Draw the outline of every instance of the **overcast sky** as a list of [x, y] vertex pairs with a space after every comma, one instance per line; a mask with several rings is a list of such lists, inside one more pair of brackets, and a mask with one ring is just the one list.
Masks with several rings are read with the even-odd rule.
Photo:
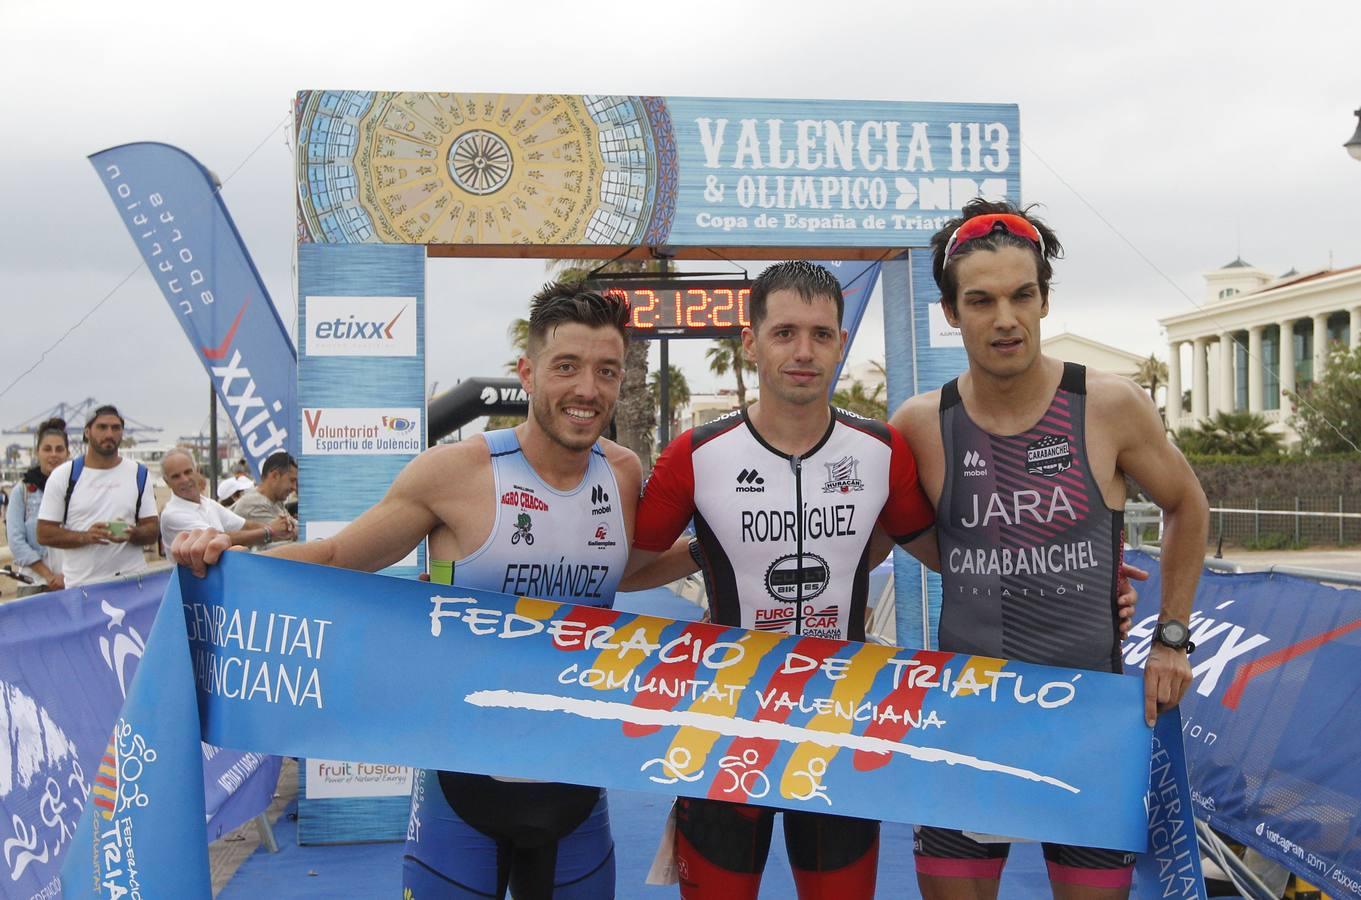
[[[1361, 102], [1361, 66], [1355, 50], [1361, 19], [1356, 1], [1275, 3], [1118, 2], [1074, 3], [745, 2], [621, 3], [295, 3], [73, 2], [52, 5], [0, 0], [0, 201], [0, 391], [36, 362], [38, 366], [0, 397], [0, 428], [11, 427], [58, 403], [94, 396], [173, 436], [198, 431], [206, 421], [208, 382], [85, 156], [121, 142], [152, 140], [177, 144], [225, 179], [224, 196], [285, 322], [296, 314], [291, 259], [294, 230], [290, 102], [298, 89], [434, 90], [995, 102], [1020, 104], [1023, 199], [1041, 204], [1068, 251], [1058, 266], [1047, 335], [1064, 328], [1141, 353], [1167, 354], [1156, 320], [1204, 303], [1202, 274], [1239, 256], [1274, 273], [1361, 264], [1361, 165], [1342, 150]], [[510, 352], [503, 332], [545, 276], [543, 261], [431, 261], [427, 270], [428, 379], [446, 388], [462, 377], [497, 374]], [[678, 342], [672, 352], [696, 391], [713, 387], [698, 342]], [[883, 359], [882, 316], [875, 302], [852, 357]], [[471, 318], [469, 327], [454, 329], [454, 313]], [[40, 363], [41, 353], [71, 330]]]

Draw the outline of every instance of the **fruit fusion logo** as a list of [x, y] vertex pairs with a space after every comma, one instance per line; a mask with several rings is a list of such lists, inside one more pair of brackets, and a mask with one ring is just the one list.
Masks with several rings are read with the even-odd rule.
[[736, 478], [735, 492], [760, 493], [766, 492], [764, 486], [765, 481], [756, 469], [744, 469], [739, 472]]
[[417, 300], [413, 297], [340, 297], [308, 296], [305, 303], [307, 327], [306, 356], [363, 356], [392, 357], [417, 355], [415, 314], [412, 308]]

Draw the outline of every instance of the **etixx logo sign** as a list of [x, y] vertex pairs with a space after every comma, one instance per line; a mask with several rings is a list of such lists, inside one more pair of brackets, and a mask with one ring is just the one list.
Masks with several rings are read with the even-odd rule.
[[396, 357], [417, 355], [416, 336], [416, 297], [355, 297], [307, 296], [306, 301], [306, 356], [345, 356]]

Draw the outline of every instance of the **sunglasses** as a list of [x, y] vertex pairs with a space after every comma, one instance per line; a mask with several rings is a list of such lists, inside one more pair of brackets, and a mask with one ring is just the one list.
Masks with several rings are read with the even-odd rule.
[[1034, 225], [1022, 216], [1011, 214], [988, 214], [973, 217], [961, 224], [952, 235], [946, 245], [944, 257], [946, 263], [967, 242], [985, 237], [997, 231], [1002, 231], [1030, 241], [1036, 244], [1042, 257], [1044, 253], [1044, 245], [1042, 237]]

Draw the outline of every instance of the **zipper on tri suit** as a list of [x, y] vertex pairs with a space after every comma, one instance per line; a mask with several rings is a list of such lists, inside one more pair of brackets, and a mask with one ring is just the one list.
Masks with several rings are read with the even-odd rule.
[[796, 598], [795, 635], [802, 635], [802, 613], [803, 591], [802, 565], [804, 557], [804, 520], [802, 515], [801, 478], [802, 458], [794, 455], [789, 461], [796, 480], [796, 556], [794, 569], [796, 584]]

